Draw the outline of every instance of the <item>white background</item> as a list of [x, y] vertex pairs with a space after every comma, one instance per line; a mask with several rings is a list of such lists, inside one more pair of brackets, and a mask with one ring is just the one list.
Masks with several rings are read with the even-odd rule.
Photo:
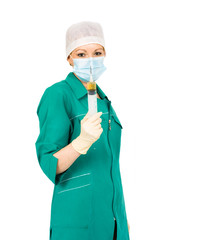
[[97, 82], [110, 99], [123, 127], [120, 160], [120, 165], [128, 219], [130, 226], [130, 240], [173, 240], [224, 239], [224, 165], [223, 161], [224, 127], [223, 105], [224, 101], [223, 69], [224, 59], [224, 18], [222, 1], [191, 0], [185, 1], [98, 1], [20, 1], [6, 1], [0, 5], [0, 24], [1, 34], [0, 55], [1, 61], [0, 70], [1, 122], [0, 126], [1, 142], [1, 200], [0, 208], [1, 224], [0, 239], [19, 239], [30, 240], [49, 239], [50, 210], [53, 185], [40, 168], [36, 157], [35, 144], [39, 131], [36, 109], [43, 91], [53, 83], [63, 80], [72, 69], [65, 58], [65, 32], [71, 24], [86, 20], [99, 22], [103, 28], [105, 37], [107, 56], [105, 60], [107, 70]]

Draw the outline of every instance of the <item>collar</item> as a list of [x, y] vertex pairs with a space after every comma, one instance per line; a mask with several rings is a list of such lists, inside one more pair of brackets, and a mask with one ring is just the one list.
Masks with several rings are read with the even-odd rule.
[[[65, 80], [70, 86], [78, 99], [79, 99], [86, 95], [88, 92], [84, 85], [82, 83], [75, 75], [73, 72], [70, 72], [67, 76]], [[97, 92], [103, 100], [105, 98], [109, 101], [108, 97], [106, 95], [98, 85], [96, 82], [96, 84]]]

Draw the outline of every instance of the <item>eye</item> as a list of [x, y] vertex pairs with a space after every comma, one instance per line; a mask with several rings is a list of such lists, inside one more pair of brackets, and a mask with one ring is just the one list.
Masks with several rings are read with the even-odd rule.
[[[80, 53], [76, 55], [80, 57], [82, 57], [84, 56], [84, 53]], [[80, 55], [81, 55], [82, 56], [80, 56]]]
[[95, 54], [98, 56], [102, 54], [101, 52], [96, 52]]

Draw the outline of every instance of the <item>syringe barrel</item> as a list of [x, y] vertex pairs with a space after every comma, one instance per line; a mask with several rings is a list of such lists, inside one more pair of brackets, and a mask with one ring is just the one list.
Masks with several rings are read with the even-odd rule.
[[97, 113], [97, 100], [96, 83], [94, 82], [89, 82], [87, 83], [88, 97], [88, 107], [89, 115], [91, 116], [96, 113]]

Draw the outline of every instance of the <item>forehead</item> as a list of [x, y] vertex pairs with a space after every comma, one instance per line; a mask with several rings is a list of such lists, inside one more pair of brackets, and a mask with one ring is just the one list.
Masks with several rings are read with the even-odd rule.
[[83, 45], [79, 47], [78, 47], [74, 50], [75, 52], [79, 50], [87, 50], [85, 51], [93, 50], [93, 51], [97, 49], [102, 49], [103, 51], [103, 46], [99, 44], [95, 43], [91, 43], [89, 44]]

